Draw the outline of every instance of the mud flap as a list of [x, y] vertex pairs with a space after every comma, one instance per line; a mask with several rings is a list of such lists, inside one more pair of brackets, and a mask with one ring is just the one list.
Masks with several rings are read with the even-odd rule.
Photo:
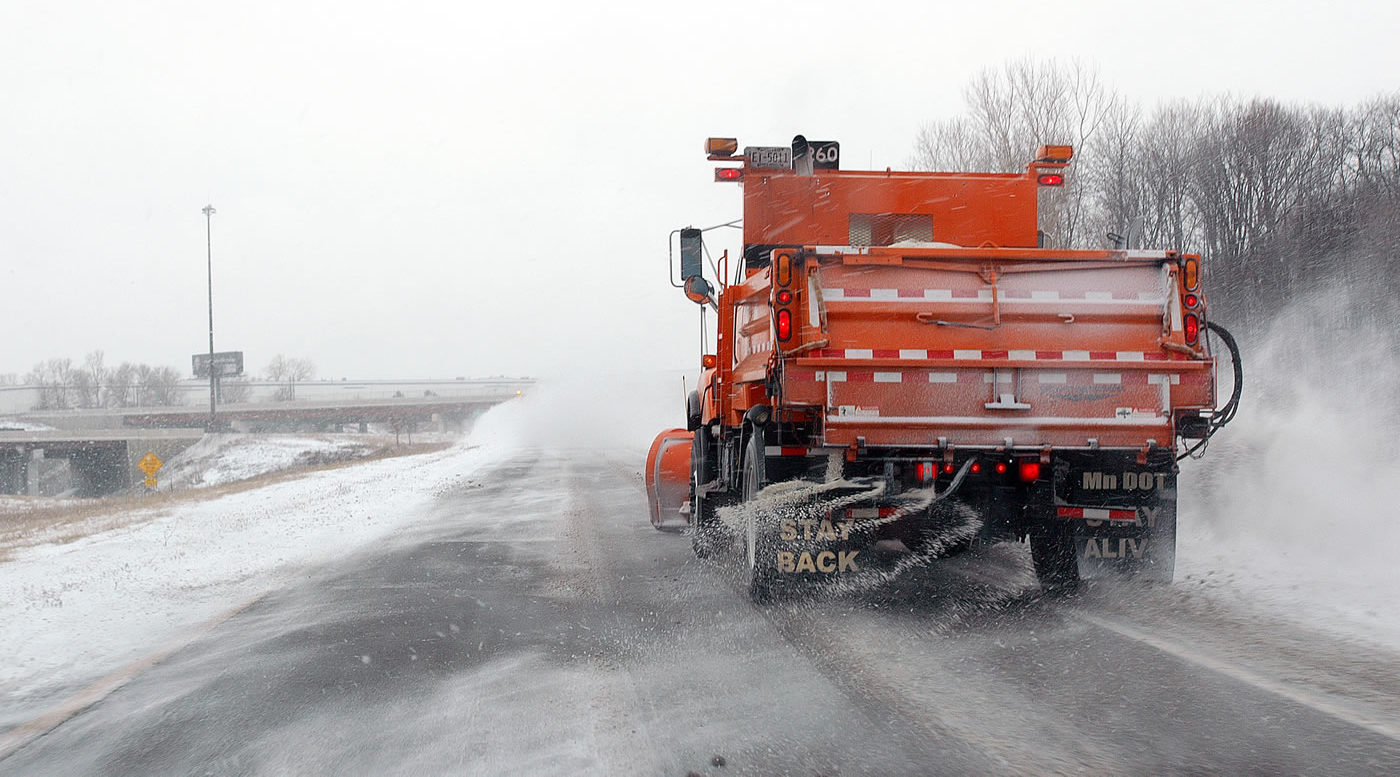
[[1071, 527], [1081, 577], [1087, 579], [1109, 576], [1127, 576], [1142, 580], [1169, 583], [1173, 579], [1175, 562], [1177, 496], [1176, 475], [1169, 463], [1154, 462], [1150, 465], [1139, 465], [1133, 460], [1084, 456], [1057, 461], [1055, 472], [1055, 499], [1056, 519], [1068, 522]]

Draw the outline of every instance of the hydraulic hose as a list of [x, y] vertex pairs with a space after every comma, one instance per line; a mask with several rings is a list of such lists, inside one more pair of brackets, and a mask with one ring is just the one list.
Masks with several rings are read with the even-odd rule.
[[1196, 454], [1206, 446], [1212, 436], [1234, 418], [1238, 408], [1243, 386], [1243, 368], [1239, 348], [1236, 340], [1230, 332], [1222, 326], [1213, 322], [1206, 322], [1208, 330], [1216, 334], [1230, 352], [1234, 379], [1231, 397], [1223, 406], [1215, 410], [1211, 417], [1204, 437], [1193, 446], [1177, 457], [1178, 461]]

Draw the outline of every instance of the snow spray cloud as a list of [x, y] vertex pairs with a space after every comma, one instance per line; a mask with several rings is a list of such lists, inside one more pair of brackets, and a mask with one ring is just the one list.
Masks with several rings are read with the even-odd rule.
[[1242, 564], [1258, 553], [1277, 561], [1287, 558], [1300, 574], [1315, 570], [1322, 579], [1338, 571], [1375, 576], [1376, 583], [1400, 581], [1388, 554], [1375, 551], [1400, 546], [1400, 461], [1394, 448], [1400, 421], [1400, 334], [1377, 326], [1375, 311], [1360, 311], [1362, 297], [1337, 286], [1283, 310], [1264, 335], [1244, 344], [1245, 391], [1237, 419], [1214, 440], [1200, 462], [1183, 461], [1182, 527], [1185, 541], [1230, 548]]
[[477, 421], [467, 442], [471, 445], [488, 445], [505, 449], [625, 449], [643, 456], [655, 435], [668, 428], [685, 426], [684, 388], [695, 388], [695, 377], [679, 371], [602, 372], [545, 380], [526, 390], [520, 398], [494, 408]]

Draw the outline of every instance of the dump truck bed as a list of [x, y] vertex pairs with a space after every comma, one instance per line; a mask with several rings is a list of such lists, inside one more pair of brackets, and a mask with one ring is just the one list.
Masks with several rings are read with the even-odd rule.
[[823, 445], [1094, 448], [1172, 446], [1175, 410], [1213, 407], [1214, 385], [1208, 353], [1184, 346], [1175, 254], [1141, 252], [935, 249], [896, 248], [812, 250], [802, 302], [799, 348], [786, 362], [783, 378], [784, 402], [819, 409]]

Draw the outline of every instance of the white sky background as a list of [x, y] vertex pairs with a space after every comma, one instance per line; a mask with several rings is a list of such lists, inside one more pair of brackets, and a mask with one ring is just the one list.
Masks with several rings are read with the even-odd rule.
[[701, 150], [706, 135], [736, 135], [746, 145], [785, 145], [795, 133], [841, 141], [845, 168], [903, 166], [920, 124], [962, 111], [961, 89], [977, 70], [1023, 56], [1074, 58], [1097, 64], [1103, 79], [1140, 103], [1226, 92], [1341, 105], [1400, 87], [1400, 5], [1376, 3], [1094, 3], [727, 3], [606, 5], [502, 3], [485, 10], [458, 3], [26, 3], [0, 4], [0, 372], [26, 373], [38, 360], [105, 349], [109, 362], [144, 361], [189, 370], [189, 354], [207, 349], [204, 204], [212, 202], [216, 348], [245, 351], [250, 369], [261, 370], [276, 352], [311, 358], [328, 378], [553, 375], [620, 365], [686, 368], [696, 363], [695, 308], [666, 283], [666, 238], [675, 227], [723, 223], [741, 215], [738, 188], [714, 183]]

